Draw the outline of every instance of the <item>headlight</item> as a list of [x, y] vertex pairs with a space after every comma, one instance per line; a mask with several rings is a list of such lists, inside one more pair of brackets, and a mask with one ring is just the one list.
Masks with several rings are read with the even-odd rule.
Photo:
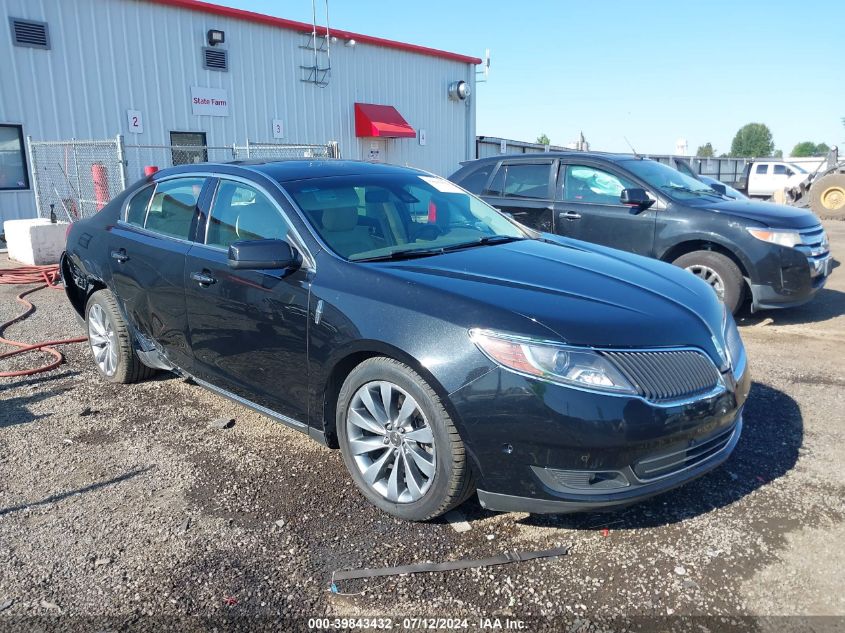
[[498, 364], [513, 371], [556, 383], [612, 392], [636, 394], [637, 390], [631, 384], [611, 363], [597, 352], [587, 349], [537, 341], [487, 330], [473, 329], [470, 333], [470, 337], [480, 350]]
[[801, 236], [798, 232], [786, 230], [775, 229], [747, 228], [748, 232], [757, 239], [774, 244], [792, 248], [799, 244], [803, 241]]

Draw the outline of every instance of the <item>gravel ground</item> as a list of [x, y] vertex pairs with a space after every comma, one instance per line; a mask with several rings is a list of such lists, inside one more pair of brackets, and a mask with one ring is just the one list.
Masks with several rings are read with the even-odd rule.
[[[521, 622], [523, 630], [845, 630], [845, 488], [839, 469], [845, 461], [845, 274], [839, 269], [814, 302], [794, 310], [747, 315], [740, 323], [755, 380], [738, 449], [724, 466], [679, 490], [615, 512], [557, 516], [489, 513], [471, 499], [460, 510], [472, 528], [459, 533], [446, 520], [416, 525], [395, 520], [371, 507], [354, 489], [339, 455], [276, 423], [169, 374], [133, 386], [112, 386], [98, 379], [86, 345], [66, 346], [66, 363], [52, 373], [30, 378], [0, 379], [0, 630], [161, 630], [308, 629], [308, 618], [383, 617], [399, 627], [407, 616], [467, 618], [467, 628], [477, 630], [489, 618]], [[506, 550], [546, 549], [560, 545], [572, 546], [568, 556], [482, 569], [339, 583], [336, 594], [330, 590], [332, 570], [492, 556]], [[79, 335], [76, 319], [62, 292], [43, 290], [34, 296], [37, 312], [6, 335], [30, 341]], [[845, 260], [845, 222], [826, 222], [835, 256]], [[0, 322], [20, 311], [12, 298], [21, 289], [0, 285]], [[228, 415], [237, 422], [229, 429], [210, 428], [209, 421]], [[5, 361], [4, 370], [35, 360]]]

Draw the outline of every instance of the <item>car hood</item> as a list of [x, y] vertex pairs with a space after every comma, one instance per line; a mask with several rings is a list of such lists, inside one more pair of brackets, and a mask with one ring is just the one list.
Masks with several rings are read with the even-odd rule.
[[519, 330], [512, 333], [558, 340], [572, 344], [599, 347], [655, 347], [688, 345], [705, 349], [716, 361], [721, 355], [712, 337], [722, 344], [723, 307], [709, 286], [686, 271], [659, 261], [596, 245], [554, 236], [541, 240], [527, 240], [485, 247], [477, 247], [420, 259], [379, 264], [383, 273], [401, 278], [403, 282], [435, 288], [440, 298], [446, 292], [457, 301], [472, 302], [472, 309], [465, 309], [466, 327], [499, 328], [516, 320], [499, 318], [503, 312], [518, 316]]
[[763, 224], [772, 228], [799, 229], [809, 228], [820, 224], [818, 217], [809, 210], [762, 201], [730, 199], [717, 202], [709, 200], [700, 204], [713, 212], [729, 215]]

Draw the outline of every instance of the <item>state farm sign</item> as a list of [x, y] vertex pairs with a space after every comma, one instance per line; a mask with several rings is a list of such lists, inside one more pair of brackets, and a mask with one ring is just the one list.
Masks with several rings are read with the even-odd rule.
[[227, 91], [223, 89], [218, 89], [199, 87], [194, 87], [191, 87], [191, 98], [192, 114], [199, 116], [229, 116], [229, 105]]

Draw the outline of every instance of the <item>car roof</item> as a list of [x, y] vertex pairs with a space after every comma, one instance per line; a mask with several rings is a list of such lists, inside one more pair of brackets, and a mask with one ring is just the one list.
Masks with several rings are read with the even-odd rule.
[[413, 173], [428, 173], [412, 168], [362, 161], [335, 159], [287, 159], [283, 160], [249, 160], [215, 163], [210, 162], [185, 165], [160, 170], [156, 175], [160, 177], [201, 172], [216, 172], [233, 174], [243, 170], [258, 172], [278, 182], [282, 182], [315, 178], [334, 177], [354, 175], [367, 175]]
[[632, 154], [628, 154], [601, 152], [594, 152], [571, 150], [573, 151], [556, 151], [512, 154], [503, 154], [472, 160], [462, 162], [461, 165], [468, 165], [485, 162], [497, 162], [503, 160], [522, 160], [529, 161], [548, 158], [566, 158], [595, 159], [613, 162], [618, 162], [637, 159], [646, 159], [646, 156], [637, 156]]

